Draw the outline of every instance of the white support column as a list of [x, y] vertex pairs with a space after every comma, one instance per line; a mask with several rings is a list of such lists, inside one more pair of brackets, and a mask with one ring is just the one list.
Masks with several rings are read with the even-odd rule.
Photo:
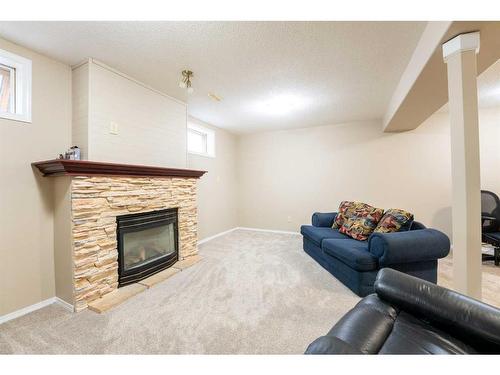
[[443, 56], [447, 66], [448, 76], [449, 105], [451, 129], [452, 193], [453, 267], [453, 275], [454, 287], [457, 291], [477, 299], [481, 299], [481, 221], [479, 138], [478, 119], [477, 80], [476, 55], [479, 51], [479, 32], [458, 35], [453, 39], [443, 44]]

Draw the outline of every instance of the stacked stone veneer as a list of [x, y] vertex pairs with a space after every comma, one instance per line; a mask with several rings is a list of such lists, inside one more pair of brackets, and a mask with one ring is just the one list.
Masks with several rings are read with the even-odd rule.
[[179, 251], [180, 260], [197, 253], [196, 178], [126, 177], [72, 177], [71, 187], [72, 233], [74, 268], [74, 296], [75, 310], [79, 311], [87, 307], [88, 303], [116, 289], [118, 285], [117, 236], [116, 216], [126, 214], [144, 212], [178, 207]]

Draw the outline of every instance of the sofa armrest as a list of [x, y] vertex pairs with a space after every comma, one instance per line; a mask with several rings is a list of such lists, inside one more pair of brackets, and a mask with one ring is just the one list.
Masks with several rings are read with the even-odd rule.
[[362, 352], [354, 348], [350, 345], [342, 340], [334, 336], [322, 336], [317, 339], [310, 344], [306, 350], [305, 354], [363, 354]]
[[380, 298], [396, 307], [428, 322], [453, 336], [458, 337], [468, 344], [484, 353], [491, 353], [500, 352], [500, 310], [494, 307], [448, 289], [441, 287], [429, 282], [386, 267], [379, 272], [374, 285], [375, 291]]
[[401, 232], [387, 233], [373, 233], [369, 239], [369, 252], [379, 258], [379, 264], [381, 268], [387, 266], [397, 264], [427, 261], [442, 258], [448, 255], [450, 248], [450, 242], [448, 237], [443, 233], [434, 229], [421, 229]]
[[337, 215], [337, 213], [336, 212], [328, 213], [321, 213], [317, 212], [312, 215], [312, 225], [316, 227], [332, 227], [334, 221]]
[[423, 224], [417, 221], [413, 221], [410, 227], [410, 230], [413, 230], [426, 229], [426, 226]]

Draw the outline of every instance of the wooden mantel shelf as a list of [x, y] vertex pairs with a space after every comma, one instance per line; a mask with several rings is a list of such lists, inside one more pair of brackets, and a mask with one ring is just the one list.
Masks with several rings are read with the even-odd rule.
[[200, 178], [206, 171], [148, 166], [99, 162], [80, 160], [56, 159], [31, 163], [35, 167], [45, 176], [117, 176], [140, 177], [170, 177], [193, 178]]

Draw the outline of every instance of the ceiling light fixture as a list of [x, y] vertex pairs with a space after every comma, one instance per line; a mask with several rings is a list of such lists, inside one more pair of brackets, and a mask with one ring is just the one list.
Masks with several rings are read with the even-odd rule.
[[194, 90], [192, 86], [191, 79], [194, 75], [193, 71], [187, 70], [183, 70], [182, 73], [182, 77], [180, 82], [179, 83], [179, 87], [182, 88], [187, 88], [187, 90], [188, 94], [192, 94]]
[[308, 106], [310, 100], [304, 97], [298, 95], [292, 94], [283, 94], [279, 95], [273, 96], [265, 100], [256, 103], [255, 108], [258, 112], [269, 115], [276, 116], [282, 116], [290, 114], [290, 113], [302, 110]]

